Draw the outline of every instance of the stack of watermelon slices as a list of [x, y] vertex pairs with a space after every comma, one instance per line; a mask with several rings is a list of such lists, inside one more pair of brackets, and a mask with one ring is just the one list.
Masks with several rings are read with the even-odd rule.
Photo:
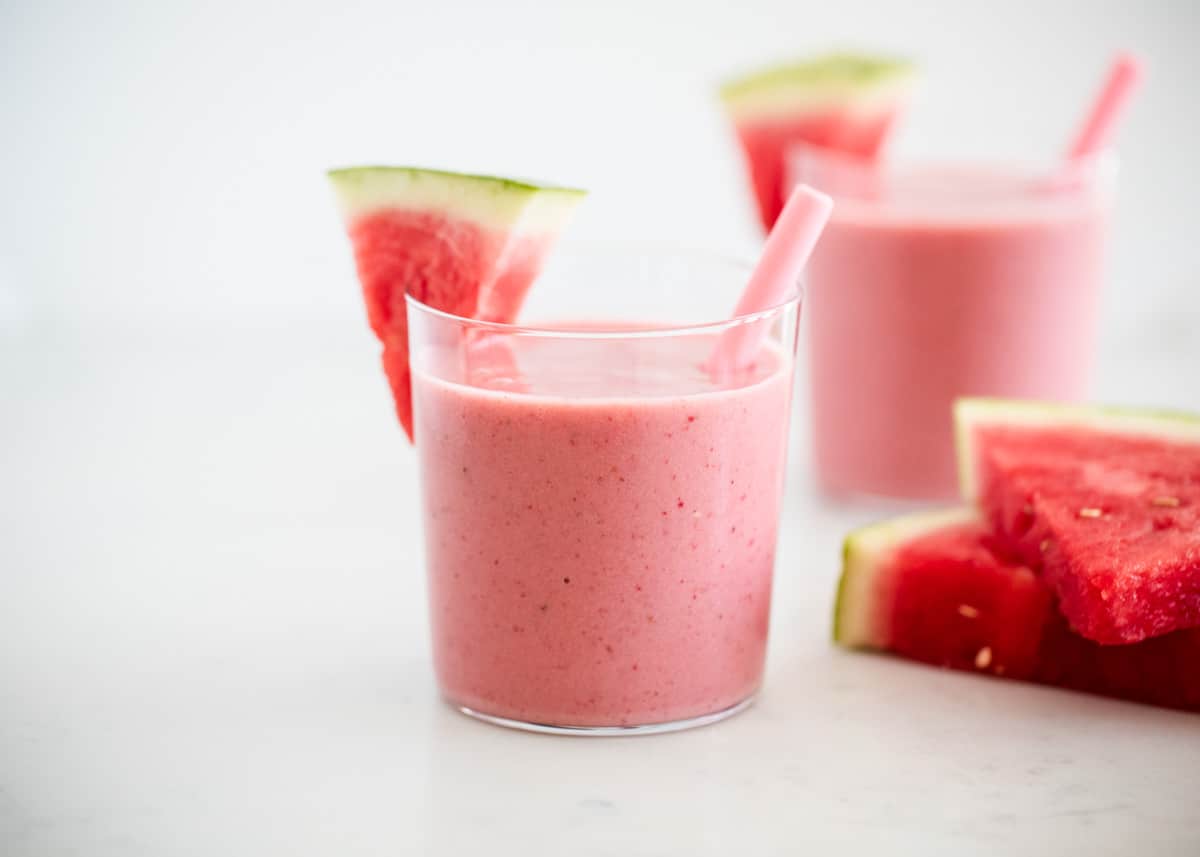
[[881, 650], [936, 665], [1052, 685], [1191, 711], [1200, 711], [1200, 418], [1177, 414], [993, 400], [962, 400], [955, 411], [960, 477], [967, 508], [918, 514], [854, 531], [846, 540], [835, 617], [834, 640], [847, 647]]
[[906, 60], [840, 53], [789, 64], [770, 67], [729, 82], [721, 89], [721, 100], [738, 136], [764, 230], [769, 231], [782, 209], [785, 193], [785, 172], [790, 152], [798, 144], [806, 144], [860, 158], [875, 158], [910, 95], [916, 76], [915, 67]]

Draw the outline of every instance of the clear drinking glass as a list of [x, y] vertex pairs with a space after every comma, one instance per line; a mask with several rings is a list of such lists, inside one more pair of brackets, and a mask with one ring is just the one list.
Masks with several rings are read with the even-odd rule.
[[[673, 730], [715, 721], [748, 706], [761, 682], [783, 482], [800, 299], [798, 292], [778, 307], [740, 319], [720, 320], [749, 276], [745, 267], [699, 256], [625, 250], [557, 259], [534, 287], [520, 325], [493, 324], [449, 315], [408, 299], [416, 440], [421, 472], [434, 661], [441, 692], [450, 705], [486, 721], [540, 731], [600, 734]], [[721, 334], [752, 323], [766, 332], [754, 365], [730, 374], [713, 373], [706, 365]]]
[[840, 494], [861, 493], [916, 498], [945, 498], [957, 494], [951, 418], [952, 401], [959, 396], [997, 396], [1069, 401], [1086, 398], [1092, 373], [1108, 220], [1116, 164], [1107, 156], [1070, 168], [1058, 165], [1040, 169], [976, 164], [874, 165], [810, 147], [796, 151], [789, 180], [807, 183], [834, 196], [834, 212], [806, 272], [810, 342], [812, 420], [816, 471], [825, 490]]

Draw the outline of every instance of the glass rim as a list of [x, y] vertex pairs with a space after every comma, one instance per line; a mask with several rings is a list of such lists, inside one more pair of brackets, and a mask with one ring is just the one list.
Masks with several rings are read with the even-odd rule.
[[[832, 175], [859, 177], [873, 174], [881, 179], [886, 187], [889, 182], [918, 179], [926, 172], [949, 171], [970, 190], [972, 178], [999, 180], [1009, 187], [1034, 192], [1046, 198], [1078, 193], [1087, 188], [1111, 188], [1119, 174], [1120, 160], [1115, 150], [1107, 149], [1074, 163], [1060, 161], [1013, 158], [927, 156], [890, 160], [870, 161], [820, 146], [798, 143], [790, 150], [788, 163], [794, 172], [800, 172], [798, 165], [808, 163], [819, 169], [830, 170]], [[860, 201], [859, 194], [834, 188], [828, 191], [837, 200]], [[988, 193], [975, 198], [987, 202]], [[918, 187], [911, 192], [919, 196], [923, 190]]]
[[[433, 307], [410, 294], [405, 294], [406, 307], [422, 314], [461, 326], [507, 335], [569, 339], [643, 339], [720, 332], [735, 327], [758, 323], [777, 316], [802, 302], [804, 291], [801, 281], [793, 284], [784, 300], [761, 310], [708, 321], [677, 323], [653, 321], [643, 326], [601, 321], [598, 326], [581, 329], [554, 327], [554, 321], [526, 323], [522, 322], [509, 323], [471, 318]], [[743, 259], [701, 251], [650, 243], [604, 241], [564, 248], [567, 255], [585, 255], [586, 251], [611, 251], [615, 248], [648, 250], [662, 257], [699, 260], [706, 263], [721, 264], [736, 269], [748, 279], [752, 266]], [[736, 302], [738, 294], [730, 294], [730, 303]], [[530, 288], [537, 289], [537, 278]]]
[[790, 158], [806, 157], [860, 170], [879, 169], [883, 174], [906, 173], [913, 169], [944, 167], [968, 169], [1001, 169], [1007, 174], [1038, 178], [1058, 176], [1066, 172], [1100, 172], [1114, 169], [1121, 160], [1115, 149], [1107, 148], [1073, 163], [1062, 160], [1012, 157], [953, 157], [930, 155], [873, 160], [849, 154], [835, 149], [798, 141], [789, 148]]

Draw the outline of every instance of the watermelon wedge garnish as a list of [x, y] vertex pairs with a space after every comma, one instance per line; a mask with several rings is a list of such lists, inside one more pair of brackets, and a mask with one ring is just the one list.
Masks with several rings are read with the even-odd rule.
[[1163, 412], [968, 398], [955, 404], [955, 421], [963, 497], [981, 509], [991, 527], [1013, 553], [1040, 570], [1072, 627], [1085, 638], [1108, 644], [1130, 643], [1200, 625], [1200, 417]]
[[848, 54], [833, 54], [802, 62], [772, 67], [732, 81], [721, 87], [721, 98], [741, 143], [764, 229], [769, 231], [782, 209], [785, 193], [785, 166], [789, 150], [797, 143], [805, 143], [864, 158], [876, 156], [909, 96], [916, 76], [914, 65], [904, 60]]
[[383, 362], [401, 424], [409, 437], [413, 438], [412, 407], [405, 297], [406, 293], [434, 308], [460, 316], [500, 322], [514, 321], [529, 287], [540, 272], [546, 256], [586, 192], [580, 190], [534, 184], [510, 179], [404, 167], [362, 167], [332, 170], [329, 174], [351, 241], [371, 327], [383, 344]]
[[947, 668], [1045, 684], [1185, 710], [1200, 711], [1200, 629], [1184, 630], [1132, 645], [1102, 646], [1073, 633], [1057, 609], [1051, 588], [1019, 559], [1006, 555], [1002, 544], [973, 510], [955, 509], [914, 515], [856, 530], [845, 541], [843, 569], [835, 613], [834, 640], [846, 647], [890, 652], [902, 657]]

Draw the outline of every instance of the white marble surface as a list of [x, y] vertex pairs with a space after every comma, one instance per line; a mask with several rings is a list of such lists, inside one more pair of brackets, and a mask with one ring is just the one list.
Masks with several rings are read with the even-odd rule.
[[[368, 337], [313, 329], [106, 335], [53, 333], [0, 337], [0, 852], [4, 857], [469, 854], [806, 854], [1200, 854], [1200, 717], [954, 674], [832, 649], [827, 640], [840, 537], [849, 526], [889, 510], [827, 507], [810, 496], [801, 453], [796, 456], [781, 547], [767, 682], [757, 707], [722, 725], [670, 736], [585, 741], [520, 734], [472, 722], [438, 704], [429, 669], [412, 455], [394, 426]], [[1105, 398], [1200, 407], [1193, 318], [1168, 321], [1105, 361]]]

